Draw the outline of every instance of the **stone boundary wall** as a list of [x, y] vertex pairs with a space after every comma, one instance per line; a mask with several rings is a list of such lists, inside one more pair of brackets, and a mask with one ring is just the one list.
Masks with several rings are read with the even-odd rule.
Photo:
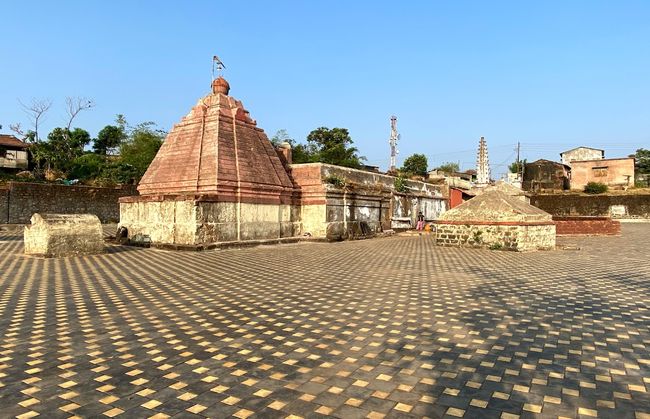
[[8, 208], [9, 202], [9, 190], [5, 188], [0, 187], [0, 224], [7, 223], [8, 218], [9, 206]]
[[620, 222], [607, 217], [568, 217], [554, 216], [553, 219], [556, 225], [556, 235], [620, 235], [621, 231], [621, 227]]
[[0, 188], [0, 223], [15, 224], [28, 224], [33, 213], [80, 214], [84, 213], [97, 215], [102, 223], [117, 222], [119, 218], [119, 206], [118, 201], [120, 197], [138, 194], [134, 186], [108, 188], [80, 186], [71, 186], [51, 184], [11, 182], [6, 185], [5, 193]]
[[583, 216], [608, 217], [624, 219], [650, 219], [650, 194], [583, 195], [575, 194], [536, 194], [531, 196], [531, 204], [555, 216]]
[[[407, 192], [395, 192], [395, 176], [320, 163], [290, 165], [291, 177], [300, 190], [301, 202], [300, 216], [303, 233], [308, 233], [313, 237], [326, 237], [332, 240], [367, 236], [391, 229], [395, 219], [403, 220], [407, 228], [414, 226], [418, 210], [423, 211], [428, 220], [433, 220], [448, 207], [448, 191], [445, 185], [427, 183], [413, 180], [405, 180]], [[345, 186], [327, 183], [328, 178], [344, 180]]]

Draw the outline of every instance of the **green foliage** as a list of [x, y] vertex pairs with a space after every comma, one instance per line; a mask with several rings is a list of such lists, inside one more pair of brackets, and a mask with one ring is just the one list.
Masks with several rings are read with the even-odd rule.
[[[48, 170], [59, 173], [70, 179], [76, 179], [93, 183], [111, 184], [120, 183], [131, 183], [140, 179], [155, 156], [167, 133], [157, 128], [153, 122], [146, 122], [133, 127], [129, 126], [123, 115], [117, 115], [115, 125], [108, 125], [101, 130], [93, 143], [94, 154], [86, 152], [85, 148], [91, 141], [90, 133], [78, 127], [72, 130], [64, 128], [55, 128], [48, 135], [46, 141], [36, 141], [32, 132], [29, 150], [33, 172], [37, 179], [42, 179]], [[118, 148], [121, 156], [108, 156], [114, 153]]]
[[344, 188], [346, 185], [346, 181], [344, 177], [337, 175], [333, 174], [327, 176], [323, 179], [325, 183], [327, 183], [335, 186], [339, 188]]
[[156, 128], [155, 124], [151, 122], [146, 122], [138, 125], [131, 130], [127, 139], [120, 145], [120, 162], [132, 167], [136, 176], [134, 177], [139, 180], [144, 174], [158, 151], [162, 145], [166, 133]]
[[40, 150], [42, 158], [47, 162], [49, 168], [66, 172], [74, 160], [84, 154], [84, 147], [90, 143], [91, 139], [90, 135], [87, 131], [80, 128], [76, 128], [70, 131], [66, 128], [54, 128], [48, 135], [46, 143], [40, 143]]
[[[489, 247], [490, 250], [500, 250], [504, 247], [503, 246], [501, 243], [495, 242], [496, 243], [492, 243]], [[512, 172], [515, 173], [517, 172]]]
[[428, 167], [428, 162], [427, 157], [423, 154], [414, 154], [406, 158], [400, 171], [413, 175], [426, 176]]
[[125, 128], [121, 126], [107, 125], [99, 132], [96, 139], [94, 140], [93, 149], [94, 153], [105, 155], [114, 153], [126, 138]]
[[76, 179], [83, 180], [94, 179], [100, 177], [105, 165], [105, 158], [96, 154], [89, 153], [76, 158], [71, 162], [70, 169], [68, 176], [69, 179]]
[[308, 163], [313, 162], [314, 158], [309, 151], [306, 145], [302, 144], [296, 144], [292, 149], [292, 162], [297, 164], [302, 163]]
[[472, 239], [473, 243], [478, 244], [482, 244], [483, 241], [482, 236], [483, 232], [480, 230], [474, 231]]
[[104, 166], [99, 179], [108, 183], [121, 184], [127, 184], [135, 182], [141, 176], [135, 167], [121, 161], [116, 161], [114, 162], [109, 162]]
[[599, 194], [607, 192], [608, 188], [608, 186], [602, 183], [598, 182], [590, 182], [585, 185], [584, 190], [585, 193], [594, 194]]
[[644, 149], [642, 148], [637, 150], [634, 156], [636, 161], [635, 163], [637, 172], [643, 174], [650, 174], [650, 150]]
[[460, 168], [458, 163], [450, 162], [445, 162], [437, 167], [436, 170], [441, 171], [445, 173], [452, 173], [459, 172]]
[[394, 188], [397, 192], [404, 193], [408, 191], [408, 187], [407, 185], [406, 178], [400, 175], [395, 178], [394, 183]]
[[518, 162], [516, 161], [510, 164], [508, 168], [510, 173], [522, 173], [523, 168], [527, 162], [528, 161], [524, 159], [524, 160]]
[[352, 146], [353, 142], [347, 129], [343, 128], [335, 128], [331, 129], [324, 127], [320, 127], [310, 132], [307, 138], [307, 144], [306, 149], [310, 162], [321, 162], [336, 165], [355, 168], [361, 168], [361, 163], [366, 158], [357, 155], [358, 149]]

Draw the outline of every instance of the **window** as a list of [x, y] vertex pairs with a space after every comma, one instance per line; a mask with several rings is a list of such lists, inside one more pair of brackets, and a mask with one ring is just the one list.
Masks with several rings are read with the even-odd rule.
[[592, 168], [592, 172], [594, 177], [607, 177], [608, 173], [608, 167], [604, 166], [606, 167], [594, 167]]

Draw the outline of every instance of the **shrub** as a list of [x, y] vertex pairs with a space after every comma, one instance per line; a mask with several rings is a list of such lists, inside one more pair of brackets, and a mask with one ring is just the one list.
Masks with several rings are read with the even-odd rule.
[[590, 182], [584, 187], [584, 191], [585, 193], [594, 194], [599, 194], [607, 192], [608, 188], [605, 184], [598, 182]]
[[394, 181], [394, 187], [397, 192], [399, 192], [403, 193], [408, 191], [408, 188], [406, 183], [406, 179], [402, 176], [401, 175], [397, 177], [396, 177]]
[[330, 184], [339, 188], [344, 188], [346, 185], [346, 181], [343, 177], [338, 175], [332, 174], [333, 175], [329, 175], [324, 178], [324, 182]]

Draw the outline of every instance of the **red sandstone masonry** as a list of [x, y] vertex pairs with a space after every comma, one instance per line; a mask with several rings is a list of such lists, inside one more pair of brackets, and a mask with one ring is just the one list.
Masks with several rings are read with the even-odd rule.
[[[171, 130], [166, 140], [137, 187], [142, 195], [178, 194], [201, 195], [219, 195], [219, 202], [243, 202], [247, 203], [282, 204], [294, 203], [297, 198], [298, 192], [271, 143], [239, 101], [215, 90], [213, 94], [202, 98], [186, 117]], [[128, 202], [141, 201], [145, 198], [136, 198]]]
[[556, 235], [619, 235], [621, 230], [620, 222], [607, 217], [564, 217], [554, 216], [553, 219], [556, 224]]

